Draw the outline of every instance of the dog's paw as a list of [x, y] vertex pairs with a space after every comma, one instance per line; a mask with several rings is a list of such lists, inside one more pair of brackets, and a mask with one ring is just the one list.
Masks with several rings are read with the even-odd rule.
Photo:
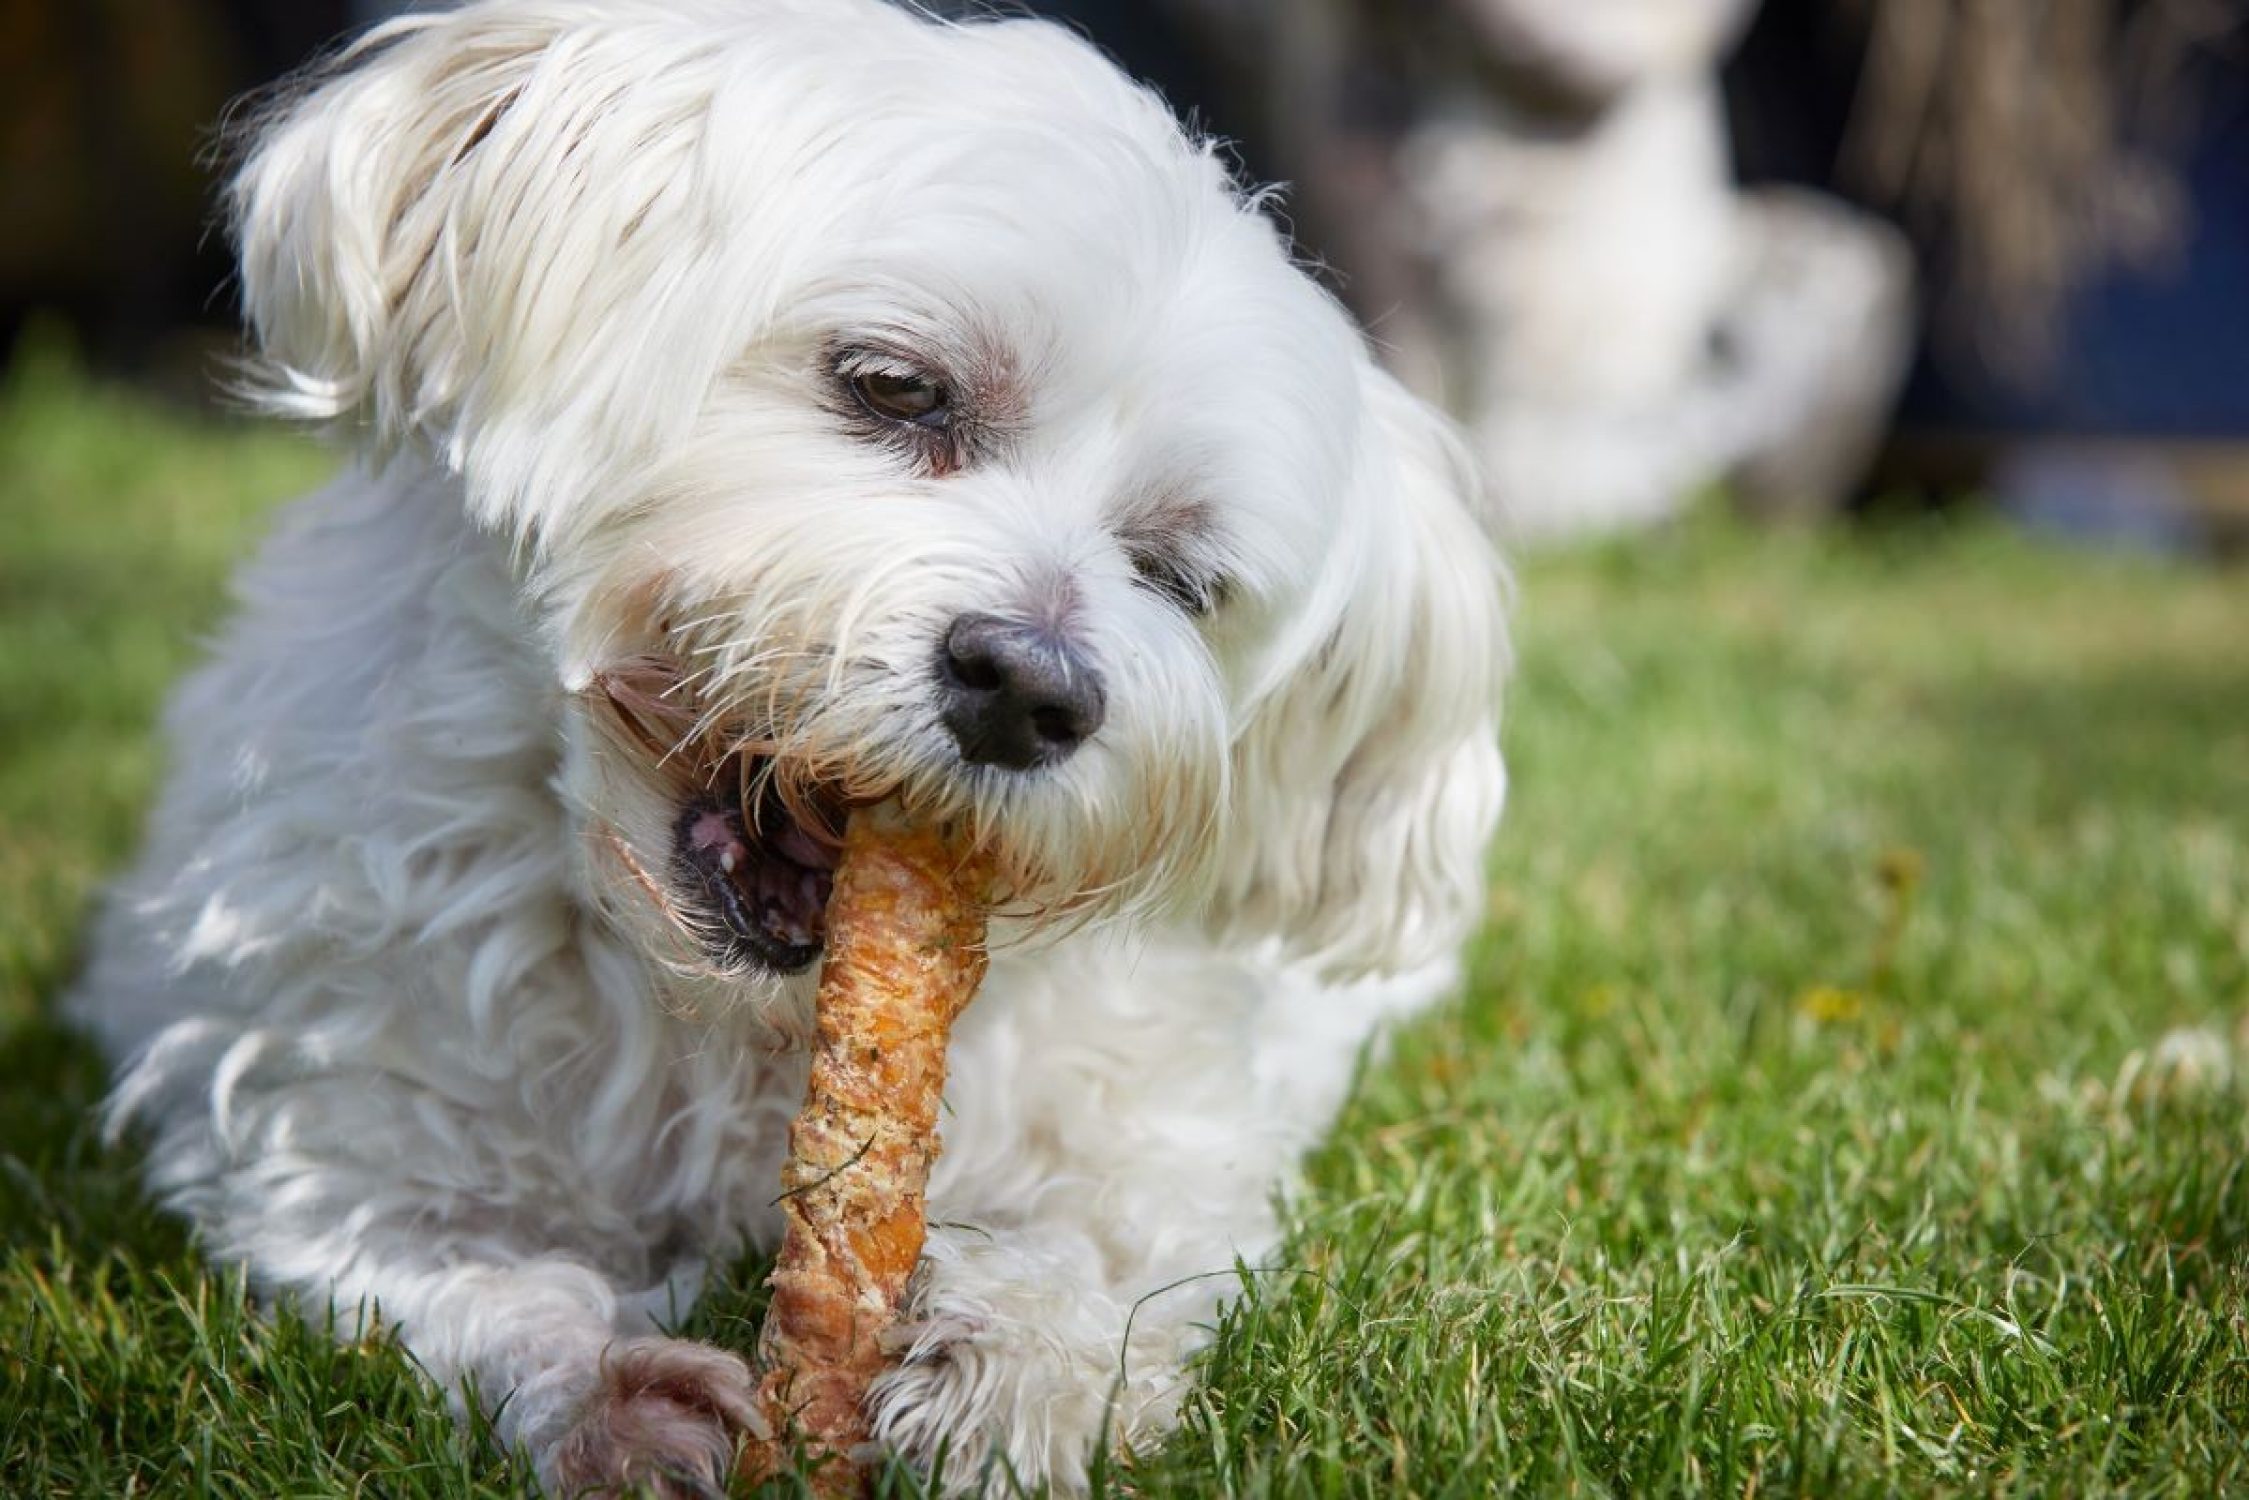
[[[867, 1401], [874, 1438], [917, 1468], [954, 1484], [989, 1483], [993, 1495], [1050, 1485], [1060, 1495], [1083, 1489], [1089, 1461], [1100, 1447], [1120, 1452], [1156, 1439], [1171, 1426], [1185, 1385], [1184, 1364], [1193, 1347], [1194, 1329], [1159, 1312], [1137, 1316], [1070, 1261], [1004, 1240], [939, 1247], [934, 1236], [905, 1325], [894, 1334], [898, 1365], [877, 1380]], [[1130, 1359], [1126, 1359], [1127, 1320], [1131, 1324]]]
[[766, 1435], [766, 1426], [756, 1406], [754, 1377], [743, 1359], [713, 1347], [679, 1340], [650, 1338], [613, 1345], [602, 1357], [599, 1385], [549, 1460], [550, 1493], [570, 1500], [651, 1495], [671, 1500], [723, 1500], [742, 1435]]

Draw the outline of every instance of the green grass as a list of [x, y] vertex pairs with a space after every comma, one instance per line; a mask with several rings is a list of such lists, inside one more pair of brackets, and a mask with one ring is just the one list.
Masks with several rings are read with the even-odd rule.
[[[2054, 552], [1974, 526], [1925, 523], [1831, 535], [1765, 535], [1706, 520], [1654, 541], [1537, 562], [1525, 571], [1509, 739], [1517, 783], [1469, 995], [1374, 1064], [1299, 1202], [1283, 1263], [1250, 1271], [1177, 1440], [1109, 1479], [1135, 1495], [2182, 1493], [2249, 1490], [2249, 1087], [2220, 1078], [2166, 1087], [2149, 1051], [2173, 1027], [2233, 1028], [2249, 1005], [2249, 580]], [[96, 879], [127, 852], [154, 773], [148, 726], [162, 690], [221, 607], [223, 572], [271, 501], [314, 480], [326, 461], [289, 438], [210, 426], [92, 387], [50, 354], [19, 365], [0, 403], [0, 1495], [496, 1495], [519, 1486], [473, 1435], [459, 1435], [395, 1349], [251, 1317], [237, 1279], [205, 1268], [89, 1126], [100, 1067], [45, 1020]], [[698, 1331], [743, 1340], [757, 1295], [736, 1286], [697, 1314]]]

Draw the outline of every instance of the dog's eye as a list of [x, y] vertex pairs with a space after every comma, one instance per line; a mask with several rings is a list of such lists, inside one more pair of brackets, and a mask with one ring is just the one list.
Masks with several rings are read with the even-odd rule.
[[940, 430], [949, 423], [951, 412], [949, 393], [941, 383], [919, 374], [892, 370], [865, 370], [848, 375], [848, 385], [856, 402], [871, 415], [887, 421]]
[[1198, 617], [1210, 614], [1223, 600], [1227, 591], [1226, 579], [1195, 567], [1175, 555], [1152, 547], [1128, 545], [1128, 553], [1140, 584], [1168, 600], [1186, 613]]

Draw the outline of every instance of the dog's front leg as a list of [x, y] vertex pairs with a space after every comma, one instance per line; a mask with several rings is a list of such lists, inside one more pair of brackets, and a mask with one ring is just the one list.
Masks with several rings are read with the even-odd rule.
[[[991, 1227], [962, 1224], [933, 1225], [911, 1308], [911, 1321], [898, 1333], [899, 1366], [878, 1380], [870, 1398], [876, 1438], [924, 1470], [964, 1486], [986, 1478], [1035, 1490], [1044, 1482], [1063, 1495], [1081, 1492], [1097, 1452], [1142, 1449], [1170, 1430], [1186, 1388], [1187, 1366], [1233, 1284], [1229, 1251], [1216, 1246], [1127, 1270], [1105, 1251], [1101, 1235], [1056, 1222]], [[1272, 1229], [1245, 1212], [1237, 1219], [1246, 1239], [1269, 1240]], [[1179, 1226], [1144, 1225], [1158, 1239]]]
[[[237, 1077], [218, 1113], [194, 1107], [190, 1095], [163, 1120], [149, 1146], [159, 1190], [196, 1221], [202, 1240], [219, 1258], [244, 1264], [263, 1299], [300, 1308], [317, 1321], [334, 1308], [340, 1334], [351, 1336], [355, 1320], [389, 1333], [460, 1410], [474, 1400], [491, 1412], [499, 1441], [529, 1457], [550, 1495], [608, 1493], [711, 1494], [723, 1483], [741, 1432], [754, 1429], [751, 1373], [736, 1355], [659, 1335], [658, 1320], [683, 1313], [700, 1287], [701, 1264], [652, 1248], [650, 1222], [581, 1164], [550, 1148], [554, 1135], [499, 1107], [462, 1111], [393, 1069], [349, 1067], [306, 1078]], [[743, 1140], [741, 1153], [759, 1156], [760, 1142]]]
[[918, 1463], [961, 1481], [988, 1467], [1066, 1493], [1082, 1487], [1094, 1452], [1147, 1447], [1171, 1427], [1187, 1384], [1187, 1366], [1238, 1283], [1235, 1263], [1266, 1264], [1278, 1241], [1276, 1194], [1298, 1154], [1326, 1126], [1368, 1032], [1382, 1013], [1429, 990], [1339, 994], [1201, 951], [1142, 953], [1112, 969], [994, 965], [993, 977], [957, 1036], [930, 1234], [899, 1366], [873, 1392], [876, 1435]]
[[274, 1288], [310, 1304], [326, 1293], [337, 1307], [376, 1310], [418, 1365], [461, 1405], [471, 1391], [491, 1410], [500, 1439], [530, 1458], [548, 1494], [562, 1496], [649, 1493], [664, 1496], [721, 1495], [741, 1433], [758, 1429], [751, 1373], [742, 1359], [724, 1350], [657, 1335], [652, 1313], [661, 1310], [664, 1293], [627, 1291], [583, 1263], [557, 1256], [516, 1259], [487, 1232], [450, 1234], [443, 1227], [411, 1234], [357, 1234], [348, 1264], [325, 1278], [312, 1265], [292, 1266], [294, 1285]]

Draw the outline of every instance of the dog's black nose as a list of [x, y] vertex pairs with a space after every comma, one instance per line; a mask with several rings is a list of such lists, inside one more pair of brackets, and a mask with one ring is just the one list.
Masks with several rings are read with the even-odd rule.
[[957, 617], [947, 630], [938, 655], [937, 672], [944, 722], [967, 762], [1016, 770], [1032, 769], [1064, 760], [1101, 727], [1106, 695], [1099, 675], [1082, 653], [1049, 631], [980, 613]]

